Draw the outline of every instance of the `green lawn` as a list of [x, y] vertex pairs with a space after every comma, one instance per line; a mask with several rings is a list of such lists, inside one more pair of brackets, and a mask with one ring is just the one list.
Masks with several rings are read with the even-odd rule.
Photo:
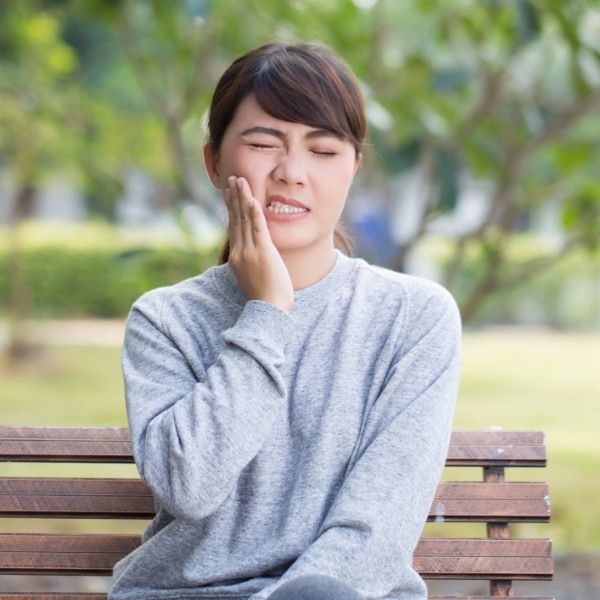
[[548, 526], [521, 526], [519, 533], [526, 536], [527, 527], [536, 527], [538, 532], [547, 530], [557, 547], [582, 550], [600, 550], [600, 514], [598, 500], [600, 496], [600, 440], [597, 429], [600, 424], [600, 335], [510, 330], [467, 333], [464, 337], [464, 361], [463, 378], [455, 422], [456, 428], [473, 428], [495, 425], [508, 429], [539, 429], [545, 431], [548, 450], [548, 469], [543, 472], [530, 471], [526, 477], [533, 479], [547, 478], [550, 484], [552, 512], [552, 523]]
[[[463, 381], [455, 421], [455, 428], [477, 428], [495, 425], [507, 429], [540, 429], [546, 431], [549, 454], [549, 468], [545, 471], [528, 471], [525, 477], [550, 481], [553, 515], [551, 524], [531, 526], [552, 538], [559, 549], [600, 550], [600, 512], [597, 507], [600, 494], [600, 444], [597, 431], [600, 420], [600, 335], [512, 330], [465, 332]], [[126, 423], [119, 359], [119, 348], [115, 347], [76, 347], [58, 346], [49, 349], [39, 368], [14, 372], [2, 371], [0, 390], [1, 421], [6, 424], [59, 425], [122, 425]], [[15, 468], [4, 464], [1, 472], [13, 474]], [[521, 526], [520, 534], [527, 535], [527, 526]]]

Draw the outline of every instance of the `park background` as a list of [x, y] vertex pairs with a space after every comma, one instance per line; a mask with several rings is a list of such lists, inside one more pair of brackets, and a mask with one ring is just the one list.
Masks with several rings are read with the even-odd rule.
[[263, 42], [309, 40], [328, 43], [352, 65], [366, 95], [371, 143], [351, 193], [343, 221], [355, 240], [356, 253], [372, 262], [439, 281], [457, 297], [464, 320], [464, 373], [455, 422], [455, 428], [541, 429], [547, 433], [551, 493], [552, 524], [535, 526], [537, 533], [553, 538], [558, 557], [590, 587], [569, 597], [589, 597], [600, 590], [597, 566], [600, 553], [600, 444], [598, 436], [600, 395], [600, 8], [591, 0], [288, 0], [27, 0], [0, 3], [0, 420], [5, 424], [118, 425], [126, 424], [119, 361], [123, 322], [132, 301], [146, 290], [195, 275], [216, 262], [226, 214], [204, 175], [201, 158], [207, 104], [219, 74], [235, 56]]

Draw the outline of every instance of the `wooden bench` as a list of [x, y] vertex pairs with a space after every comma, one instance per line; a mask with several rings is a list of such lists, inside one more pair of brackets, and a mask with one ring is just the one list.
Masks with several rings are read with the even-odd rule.
[[[517, 580], [551, 580], [553, 573], [551, 542], [547, 538], [521, 539], [511, 536], [509, 523], [543, 523], [549, 521], [550, 511], [547, 483], [505, 481], [505, 467], [545, 467], [546, 453], [543, 433], [530, 431], [454, 431], [447, 461], [447, 467], [477, 467], [479, 481], [445, 481], [440, 484], [430, 512], [429, 521], [440, 523], [465, 522], [481, 523], [482, 537], [423, 537], [414, 556], [414, 567], [428, 580], [489, 579], [489, 596], [432, 595], [430, 599], [469, 598], [486, 599], [514, 595], [513, 582]], [[149, 520], [155, 511], [151, 494], [139, 478], [44, 477], [16, 476], [0, 478], [0, 515], [4, 522], [12, 525], [12, 533], [0, 533], [0, 590], [7, 588], [7, 580], [16, 580], [10, 575], [28, 575], [24, 580], [34, 588], [34, 576], [91, 575], [110, 576], [113, 565], [140, 543], [139, 533], [99, 533], [31, 533], [31, 518], [61, 519], [71, 532], [76, 519]], [[23, 463], [132, 463], [129, 433], [126, 428], [84, 428], [0, 427], [0, 461], [19, 462], [10, 469], [25, 469]], [[72, 592], [68, 593], [23, 592], [0, 592], [0, 600], [102, 600], [107, 593]], [[536, 600], [553, 600], [548, 596], [536, 596]], [[436, 532], [447, 525], [431, 525]], [[461, 468], [458, 472], [461, 477], [468, 472]]]

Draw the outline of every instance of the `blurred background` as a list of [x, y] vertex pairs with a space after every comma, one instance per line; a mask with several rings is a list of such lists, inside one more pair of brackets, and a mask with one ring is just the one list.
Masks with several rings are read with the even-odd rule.
[[226, 213], [204, 174], [201, 157], [206, 112], [213, 86], [232, 58], [265, 41], [322, 41], [332, 46], [352, 66], [366, 94], [371, 144], [348, 201], [343, 221], [355, 240], [356, 254], [374, 263], [436, 280], [450, 289], [460, 304], [464, 322], [464, 374], [455, 428], [543, 429], [547, 435], [550, 469], [539, 476], [550, 479], [553, 521], [539, 530], [553, 538], [559, 559], [558, 585], [569, 576], [588, 588], [575, 598], [600, 592], [600, 441], [600, 173], [600, 8], [595, 0], [191, 0], [24, 0], [0, 2], [0, 417], [3, 424], [126, 425], [119, 359], [124, 320], [131, 304], [143, 291], [196, 275], [217, 261]]

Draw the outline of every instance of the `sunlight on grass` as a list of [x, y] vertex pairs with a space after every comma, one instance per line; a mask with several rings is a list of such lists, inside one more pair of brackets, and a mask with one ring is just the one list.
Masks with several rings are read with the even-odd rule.
[[[505, 429], [536, 429], [545, 431], [548, 450], [548, 469], [542, 472], [531, 471], [520, 476], [518, 469], [510, 470], [508, 476], [550, 481], [552, 520], [547, 530], [557, 546], [575, 549], [600, 549], [600, 514], [597, 508], [600, 491], [600, 442], [598, 436], [600, 397], [600, 335], [512, 330], [492, 330], [464, 334], [463, 356], [464, 364], [462, 384], [455, 422], [455, 428], [477, 428], [496, 424]], [[519, 535], [525, 536], [532, 527], [545, 529], [543, 525], [522, 525], [518, 527]]]
[[[480, 428], [495, 425], [507, 429], [537, 429], [546, 432], [549, 460], [548, 470], [529, 469], [522, 475], [518, 469], [509, 470], [508, 477], [550, 481], [553, 513], [551, 525], [519, 525], [516, 531], [523, 537], [530, 531], [552, 537], [557, 547], [582, 550], [600, 550], [600, 512], [597, 508], [600, 491], [600, 444], [598, 437], [600, 398], [600, 336], [592, 334], [499, 329], [464, 333], [463, 377], [454, 426], [458, 429]], [[0, 402], [2, 423], [29, 425], [126, 425], [120, 364], [120, 349], [116, 347], [80, 347], [58, 346], [47, 348], [45, 356], [35, 370], [1, 371]], [[3, 475], [15, 475], [18, 470], [39, 468], [32, 465], [1, 465]], [[74, 473], [73, 466], [55, 465], [53, 475]], [[105, 476], [122, 476], [113, 465], [99, 467]], [[131, 465], [121, 467], [129, 476], [136, 471]], [[92, 468], [79, 466], [82, 476]]]
[[120, 365], [120, 349], [113, 347], [59, 347], [46, 347], [43, 357], [36, 359], [35, 367], [23, 367], [16, 371], [1, 371], [2, 385], [0, 389], [0, 404], [3, 424], [44, 425], [109, 425], [114, 426], [127, 425]]

